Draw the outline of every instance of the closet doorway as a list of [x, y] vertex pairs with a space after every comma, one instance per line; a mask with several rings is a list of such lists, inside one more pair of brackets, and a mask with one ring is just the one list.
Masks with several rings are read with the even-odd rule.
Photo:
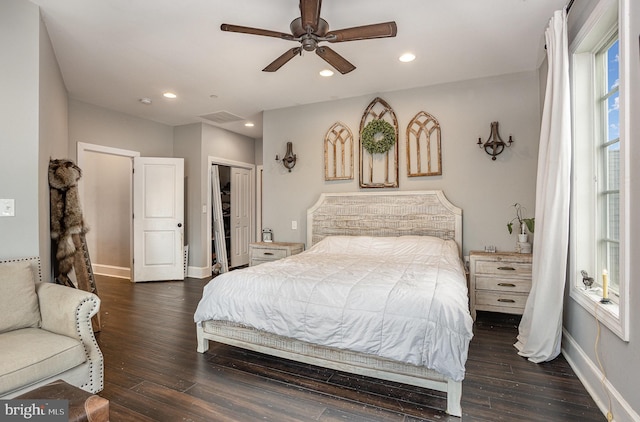
[[211, 264], [213, 273], [225, 272], [231, 269], [249, 265], [249, 243], [253, 241], [255, 230], [255, 165], [236, 162], [210, 157], [210, 204], [209, 233], [211, 233]]

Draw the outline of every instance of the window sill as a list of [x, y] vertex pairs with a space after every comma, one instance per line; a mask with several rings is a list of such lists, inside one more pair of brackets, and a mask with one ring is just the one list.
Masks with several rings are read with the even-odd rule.
[[625, 336], [620, 317], [620, 309], [619, 304], [612, 301], [607, 303], [601, 303], [602, 291], [600, 287], [587, 290], [581, 287], [572, 288], [570, 296], [580, 305], [625, 342], [629, 340]]

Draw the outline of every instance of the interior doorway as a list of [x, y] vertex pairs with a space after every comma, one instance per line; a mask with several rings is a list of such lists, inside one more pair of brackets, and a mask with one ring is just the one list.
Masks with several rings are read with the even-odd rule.
[[83, 143], [77, 143], [78, 166], [84, 171], [78, 186], [85, 221], [89, 229], [86, 238], [94, 273], [118, 278], [131, 279], [132, 257], [132, 222], [130, 217], [132, 213], [133, 183], [132, 179], [133, 157], [141, 156], [139, 152]]
[[184, 166], [182, 158], [155, 157], [140, 157], [140, 152], [82, 143], [78, 143], [78, 166], [84, 171], [78, 185], [85, 221], [89, 229], [86, 237], [93, 273], [135, 281], [176, 280], [185, 278], [184, 247]]

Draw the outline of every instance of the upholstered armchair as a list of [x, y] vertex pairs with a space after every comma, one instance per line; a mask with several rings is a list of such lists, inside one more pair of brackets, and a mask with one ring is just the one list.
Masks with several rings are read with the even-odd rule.
[[100, 299], [92, 293], [52, 283], [42, 282], [39, 257], [0, 261], [0, 398], [8, 399], [58, 379], [93, 393], [101, 391], [103, 387], [103, 357], [93, 333], [91, 318], [99, 311]]

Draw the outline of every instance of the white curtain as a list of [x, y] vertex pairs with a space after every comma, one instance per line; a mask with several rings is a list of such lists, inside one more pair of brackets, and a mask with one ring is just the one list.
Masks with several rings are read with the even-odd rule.
[[548, 71], [540, 137], [536, 189], [536, 228], [533, 249], [533, 284], [519, 328], [519, 334], [515, 346], [521, 355], [536, 363], [552, 360], [559, 355], [561, 346], [563, 302], [568, 249], [571, 153], [571, 133], [569, 67], [566, 10], [555, 11], [545, 34], [548, 64]]

